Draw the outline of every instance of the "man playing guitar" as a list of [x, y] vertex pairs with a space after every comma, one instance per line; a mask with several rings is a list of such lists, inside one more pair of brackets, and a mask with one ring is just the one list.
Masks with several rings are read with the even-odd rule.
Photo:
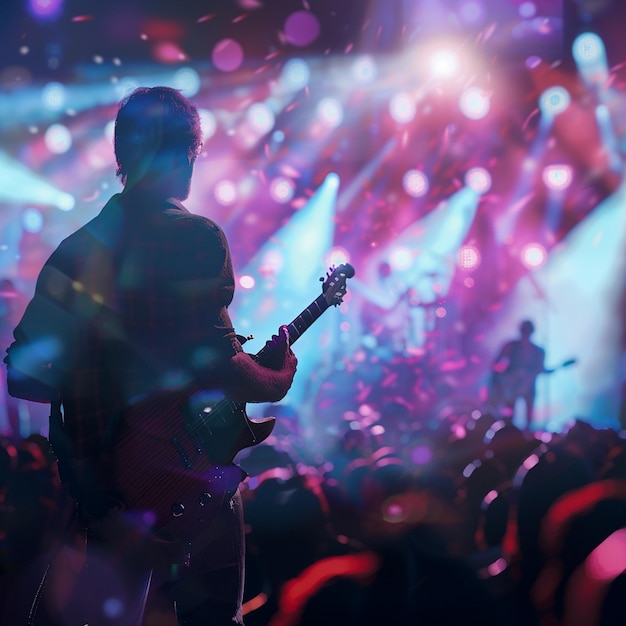
[[[166, 87], [138, 88], [120, 103], [115, 125], [115, 156], [124, 191], [113, 196], [95, 218], [64, 240], [52, 254], [39, 275], [35, 293], [15, 331], [7, 356], [9, 394], [29, 400], [51, 403], [50, 443], [59, 461], [60, 476], [77, 502], [76, 528], [85, 533], [87, 567], [75, 581], [64, 580], [65, 595], [41, 590], [33, 606], [40, 608], [41, 618], [30, 612], [29, 625], [47, 616], [51, 623], [70, 623], [69, 615], [91, 625], [141, 625], [151, 581], [154, 592], [161, 582], [173, 596], [178, 623], [187, 626], [218, 626], [242, 624], [241, 605], [243, 590], [243, 528], [240, 496], [237, 487], [244, 474], [228, 459], [202, 465], [208, 486], [195, 498], [207, 513], [200, 538], [152, 532], [160, 489], [144, 490], [152, 501], [139, 508], [126, 497], [125, 486], [143, 472], [148, 479], [158, 455], [158, 438], [151, 439], [160, 425], [175, 430], [163, 443], [185, 470], [191, 459], [182, 445], [187, 434], [182, 416], [194, 410], [191, 400], [219, 393], [236, 402], [279, 401], [292, 385], [297, 363], [285, 325], [267, 344], [263, 364], [244, 351], [228, 314], [235, 283], [227, 239], [219, 226], [209, 219], [189, 212], [181, 203], [188, 197], [193, 169], [203, 147], [198, 109], [177, 91]], [[116, 444], [131, 411], [147, 428], [144, 439], [130, 446], [133, 468], [116, 462]], [[184, 503], [176, 500], [166, 503], [169, 519], [184, 517]], [[51, 576], [59, 568], [52, 563]]]

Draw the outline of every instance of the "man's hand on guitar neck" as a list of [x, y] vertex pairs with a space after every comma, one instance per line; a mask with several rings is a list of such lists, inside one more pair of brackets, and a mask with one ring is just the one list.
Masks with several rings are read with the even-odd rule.
[[297, 358], [290, 347], [288, 331], [286, 326], [281, 326], [277, 335], [273, 335], [271, 340], [267, 341], [263, 350], [262, 365], [254, 357], [244, 352], [237, 353], [230, 361], [233, 370], [228, 382], [228, 395], [232, 400], [244, 402], [275, 402], [280, 400], [284, 397], [291, 386], [297, 367]]

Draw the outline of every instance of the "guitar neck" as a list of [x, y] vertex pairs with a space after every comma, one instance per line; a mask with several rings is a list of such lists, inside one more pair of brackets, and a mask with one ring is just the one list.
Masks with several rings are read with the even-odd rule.
[[[287, 325], [289, 336], [289, 342], [291, 346], [330, 306], [327, 301], [323, 293], [307, 307], [291, 322]], [[261, 359], [266, 349], [264, 346], [257, 354], [256, 358]]]

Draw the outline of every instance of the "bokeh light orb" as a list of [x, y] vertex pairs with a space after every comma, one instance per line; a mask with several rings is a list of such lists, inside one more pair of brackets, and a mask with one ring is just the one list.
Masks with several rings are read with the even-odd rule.
[[327, 266], [332, 267], [336, 267], [343, 264], [349, 263], [351, 259], [349, 252], [344, 248], [340, 246], [337, 246], [332, 248], [326, 257], [326, 262]]
[[574, 41], [572, 48], [572, 52], [575, 62], [580, 65], [593, 64], [604, 59], [605, 55], [605, 48], [602, 39], [595, 33], [588, 32], [578, 35]]
[[27, 7], [30, 14], [35, 18], [41, 20], [53, 20], [59, 17], [63, 11], [64, 0], [27, 0]]
[[405, 246], [395, 246], [391, 251], [389, 255], [389, 264], [392, 270], [402, 271], [408, 269], [413, 263], [413, 251]]
[[76, 201], [73, 195], [63, 192], [59, 192], [55, 199], [55, 203], [58, 208], [63, 211], [70, 211], [76, 207]]
[[522, 248], [521, 255], [521, 260], [524, 266], [528, 269], [535, 269], [542, 266], [545, 262], [547, 258], [547, 253], [545, 247], [539, 243], [529, 243]]
[[300, 47], [307, 46], [317, 39], [321, 31], [320, 23], [317, 17], [312, 13], [308, 11], [297, 11], [288, 16], [285, 22], [284, 29], [286, 40], [291, 44]]
[[539, 107], [543, 114], [548, 115], [556, 115], [563, 112], [569, 107], [571, 99], [568, 91], [563, 86], [554, 86], [545, 90], [541, 95], [539, 101]]
[[470, 25], [478, 24], [482, 22], [486, 14], [486, 10], [484, 4], [478, 0], [469, 0], [463, 2], [458, 6], [457, 13], [461, 20], [467, 24]]
[[476, 120], [484, 118], [489, 113], [490, 107], [490, 99], [488, 94], [482, 89], [478, 87], [470, 87], [461, 94], [459, 101], [459, 107], [461, 111], [467, 118]]
[[422, 172], [415, 169], [411, 169], [404, 173], [402, 181], [403, 187], [407, 194], [413, 197], [422, 197], [428, 192], [429, 186], [429, 181], [427, 176]]
[[246, 118], [250, 126], [257, 132], [261, 134], [266, 134], [272, 129], [275, 123], [275, 118], [274, 114], [267, 104], [260, 102], [250, 105], [246, 114]]
[[55, 82], [50, 82], [43, 87], [42, 94], [42, 99], [44, 107], [52, 111], [59, 111], [65, 106], [67, 98], [66, 89], [61, 83]]
[[186, 67], [176, 71], [173, 77], [172, 84], [173, 88], [179, 90], [187, 97], [193, 97], [199, 92], [201, 84], [201, 80], [198, 73], [194, 68]]
[[281, 271], [285, 264], [285, 260], [283, 252], [277, 249], [270, 249], [262, 254], [260, 270], [263, 275], [268, 276], [274, 276]]
[[245, 274], [239, 277], [238, 282], [240, 286], [244, 289], [249, 290], [254, 288], [256, 284], [256, 281], [253, 276]]
[[365, 55], [355, 60], [352, 66], [352, 73], [357, 82], [364, 84], [370, 84], [376, 79], [378, 71], [375, 61], [370, 55]]
[[571, 184], [573, 177], [573, 171], [571, 166], [563, 164], [555, 164], [544, 167], [542, 174], [542, 179], [545, 185], [552, 190], [559, 191], [567, 189]]
[[343, 108], [341, 104], [337, 99], [329, 97], [321, 100], [317, 107], [317, 114], [321, 122], [326, 126], [330, 128], [334, 128], [339, 126], [343, 120]]
[[26, 208], [21, 215], [21, 224], [23, 230], [29, 233], [38, 233], [42, 230], [44, 222], [44, 218], [41, 212], [36, 208]]
[[416, 105], [414, 100], [408, 93], [398, 93], [392, 97], [389, 107], [390, 115], [397, 123], [402, 124], [410, 122], [414, 119], [416, 112]]
[[200, 118], [201, 128], [202, 135], [204, 140], [207, 140], [214, 136], [217, 130], [217, 119], [214, 113], [206, 109], [199, 109], [198, 113]]
[[46, 131], [44, 137], [45, 144], [49, 151], [55, 154], [62, 154], [67, 152], [72, 146], [72, 138], [71, 133], [67, 127], [61, 124], [52, 124]]
[[518, 8], [518, 12], [521, 17], [525, 19], [529, 19], [535, 16], [537, 12], [537, 7], [534, 2], [529, 1], [525, 1], [520, 4]]
[[459, 268], [467, 271], [471, 271], [475, 269], [480, 265], [481, 257], [479, 250], [474, 245], [462, 245], [457, 254], [457, 264]]
[[293, 199], [295, 191], [295, 186], [292, 180], [285, 177], [277, 177], [271, 181], [269, 190], [272, 198], [279, 203], [287, 203]]
[[136, 88], [140, 87], [140, 84], [137, 79], [130, 77], [125, 77], [115, 84], [115, 91], [118, 99], [122, 99], [131, 94]]
[[216, 68], [223, 72], [231, 72], [240, 68], [244, 59], [244, 54], [242, 46], [236, 41], [230, 38], [226, 38], [219, 41], [214, 47], [212, 53], [212, 61]]
[[485, 168], [479, 167], [474, 167], [466, 172], [465, 179], [465, 184], [470, 188], [479, 194], [483, 194], [489, 191], [491, 188], [492, 181], [491, 176]]
[[307, 86], [310, 80], [311, 72], [308, 63], [304, 60], [296, 58], [288, 60], [283, 69], [281, 75], [282, 80], [289, 89], [296, 91], [301, 89]]
[[214, 194], [217, 201], [224, 206], [230, 206], [237, 200], [238, 192], [236, 184], [230, 180], [222, 180], [216, 184]]

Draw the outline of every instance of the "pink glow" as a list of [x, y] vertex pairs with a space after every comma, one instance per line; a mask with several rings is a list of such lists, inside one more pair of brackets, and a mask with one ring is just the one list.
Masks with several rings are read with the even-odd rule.
[[317, 39], [320, 33], [320, 24], [316, 16], [307, 11], [298, 11], [290, 15], [285, 22], [285, 34], [288, 42], [296, 46], [302, 47], [308, 45]]
[[244, 59], [244, 54], [241, 45], [236, 41], [232, 39], [223, 39], [215, 45], [212, 54], [212, 58], [213, 62], [218, 69], [224, 72], [231, 72], [240, 68]]

